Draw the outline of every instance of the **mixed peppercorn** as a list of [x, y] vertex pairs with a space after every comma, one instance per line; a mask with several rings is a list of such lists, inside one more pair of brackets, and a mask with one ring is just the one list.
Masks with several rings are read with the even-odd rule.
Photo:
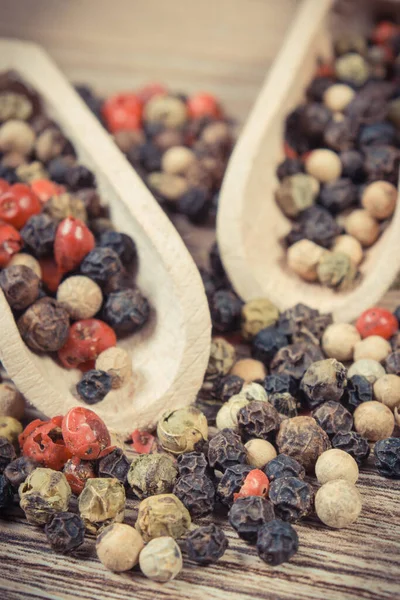
[[279, 183], [276, 193], [276, 201], [288, 220], [289, 231], [284, 240], [289, 268], [306, 282], [317, 282], [338, 291], [345, 291], [358, 284], [361, 276], [359, 268], [370, 248], [385, 229], [396, 208], [398, 193], [397, 189], [400, 160], [399, 125], [399, 81], [399, 27], [391, 23], [384, 22], [377, 25], [368, 38], [356, 32], [341, 33], [333, 45], [333, 60], [320, 64], [313, 79], [307, 88], [305, 101], [294, 109], [287, 117], [285, 125], [284, 160], [278, 165], [276, 173]]
[[97, 404], [112, 390], [126, 384], [132, 373], [131, 359], [123, 349], [116, 348], [117, 338], [134, 333], [142, 328], [149, 319], [150, 305], [134, 283], [139, 260], [136, 245], [129, 235], [115, 231], [106, 206], [102, 205], [93, 173], [78, 162], [74, 148], [57, 124], [46, 116], [39, 96], [13, 72], [0, 74], [0, 288], [14, 314], [21, 337], [31, 351], [55, 353], [63, 367], [81, 369], [85, 374], [75, 389], [77, 397], [87, 404]]

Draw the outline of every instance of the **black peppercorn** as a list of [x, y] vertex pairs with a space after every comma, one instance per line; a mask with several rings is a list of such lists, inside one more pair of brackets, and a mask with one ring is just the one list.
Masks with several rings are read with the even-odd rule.
[[257, 540], [258, 531], [262, 525], [275, 519], [275, 515], [273, 506], [271, 502], [259, 496], [249, 496], [242, 498], [238, 498], [231, 507], [228, 516], [230, 525], [234, 528], [238, 535], [247, 542], [254, 544]]
[[9, 482], [16, 491], [19, 487], [33, 470], [41, 465], [29, 457], [22, 456], [17, 458], [11, 462], [7, 465], [4, 471], [4, 475]]
[[400, 151], [395, 147], [388, 145], [383, 145], [379, 146], [371, 146], [363, 148], [365, 157], [364, 166], [367, 176], [368, 181], [372, 182], [378, 180], [384, 180], [389, 182], [396, 186], [398, 182], [398, 175], [400, 164]]
[[16, 455], [14, 447], [8, 439], [4, 437], [0, 437], [0, 474], [3, 474], [6, 468], [10, 463], [16, 459]]
[[329, 400], [338, 401], [342, 397], [347, 381], [346, 377], [347, 371], [343, 364], [334, 359], [325, 359], [323, 360], [314, 362], [306, 371], [301, 381], [300, 388], [304, 394], [310, 407], [314, 408], [320, 404]]
[[300, 380], [310, 365], [315, 362], [323, 359], [323, 353], [319, 347], [313, 344], [301, 342], [298, 342], [281, 348], [276, 354], [270, 365], [271, 373], [280, 374], [286, 374], [291, 376], [296, 380]]
[[336, 82], [332, 78], [324, 76], [316, 76], [311, 82], [308, 86], [306, 90], [306, 94], [307, 98], [311, 101], [322, 102], [325, 93], [328, 88]]
[[69, 554], [81, 546], [84, 540], [85, 530], [85, 526], [83, 521], [80, 516], [71, 512], [58, 512], [52, 516], [45, 526], [45, 533], [51, 546], [54, 551], [64, 554]]
[[13, 490], [11, 485], [4, 475], [0, 475], [0, 509], [6, 508], [12, 504], [13, 500]]
[[360, 130], [358, 137], [358, 146], [362, 149], [366, 146], [394, 146], [398, 144], [397, 133], [395, 128], [391, 123], [385, 122], [363, 126]]
[[285, 374], [279, 375], [273, 374], [265, 377], [263, 382], [263, 386], [267, 393], [270, 394], [288, 393], [295, 396], [298, 390], [298, 386], [295, 380], [290, 376]]
[[312, 414], [320, 427], [331, 437], [339, 433], [347, 433], [353, 428], [353, 419], [351, 414], [343, 405], [336, 401], [327, 401], [314, 410]]
[[375, 463], [381, 476], [389, 478], [400, 479], [400, 438], [389, 437], [389, 438], [377, 441], [374, 448], [374, 453]]
[[8, 303], [12, 309], [19, 310], [23, 310], [32, 304], [38, 297], [39, 293], [40, 279], [33, 270], [23, 265], [15, 265], [6, 268], [0, 272], [0, 286], [5, 296]]
[[3, 165], [0, 164], [0, 178], [6, 180], [11, 186], [19, 181], [18, 177], [14, 168]]
[[194, 475], [200, 478], [204, 476], [211, 476], [212, 470], [209, 466], [204, 454], [200, 452], [187, 452], [189, 453], [184, 453], [178, 456], [177, 461], [177, 465], [179, 477], [185, 477], [189, 475]]
[[89, 227], [96, 239], [99, 239], [102, 234], [107, 231], [114, 231], [115, 229], [113, 223], [108, 218], [100, 217], [99, 218], [91, 219], [89, 223]]
[[219, 379], [215, 382], [212, 390], [211, 391], [211, 395], [216, 399], [222, 402], [226, 402], [234, 395], [239, 394], [244, 384], [244, 380], [240, 377], [236, 375], [227, 375]]
[[289, 147], [293, 149], [297, 154], [301, 155], [311, 150], [314, 146], [308, 138], [304, 134], [302, 120], [301, 118], [304, 111], [304, 106], [299, 106], [291, 112], [286, 118], [285, 123], [285, 127], [284, 138]]
[[216, 241], [211, 247], [209, 254], [209, 259], [210, 265], [212, 272], [216, 278], [221, 279], [225, 279], [226, 275], [221, 259], [219, 249]]
[[40, 258], [49, 255], [53, 252], [53, 247], [58, 223], [48, 215], [44, 213], [31, 216], [20, 232], [21, 236], [25, 244], [26, 248], [30, 250], [35, 257]]
[[393, 314], [396, 318], [400, 327], [400, 305], [396, 307], [396, 308], [393, 312]]
[[279, 330], [283, 332], [292, 342], [305, 341], [314, 341], [316, 344], [315, 337], [319, 343], [326, 327], [332, 323], [332, 314], [326, 314], [320, 315], [319, 311], [301, 303], [299, 303], [294, 306], [282, 312], [279, 318], [278, 325]]
[[32, 304], [18, 320], [17, 324], [21, 337], [29, 348], [36, 352], [54, 352], [60, 349], [64, 345], [67, 340], [69, 331], [69, 314], [55, 299], [44, 297]]
[[313, 497], [313, 491], [310, 485], [306, 482], [296, 477], [279, 477], [272, 482], [269, 491], [269, 497], [274, 506], [275, 512], [278, 517], [285, 521], [295, 522], [310, 512], [312, 507]]
[[332, 117], [331, 111], [323, 105], [315, 102], [306, 104], [300, 114], [300, 126], [301, 132], [309, 141], [312, 147], [316, 148], [320, 146], [323, 140], [324, 133]]
[[355, 142], [355, 136], [347, 118], [340, 121], [331, 121], [327, 126], [324, 132], [324, 145], [337, 152], [345, 151], [354, 148]]
[[305, 476], [305, 469], [297, 460], [285, 454], [279, 454], [276, 458], [272, 459], [263, 469], [269, 480], [271, 482], [277, 479], [285, 477], [295, 477], [303, 480]]
[[207, 271], [201, 268], [199, 268], [199, 272], [202, 279], [204, 289], [209, 303], [213, 295], [216, 291], [216, 284], [215, 279], [212, 274], [211, 274]]
[[118, 336], [134, 333], [140, 330], [148, 321], [150, 314], [150, 306], [147, 300], [138, 289], [125, 289], [109, 294], [103, 308], [103, 320], [110, 325]]
[[400, 375], [400, 351], [396, 350], [396, 351], [388, 355], [384, 362], [384, 365], [387, 373], [390, 374]]
[[136, 245], [133, 239], [129, 235], [114, 231], [105, 231], [100, 237], [98, 243], [98, 247], [110, 248], [117, 254], [123, 266], [130, 271], [134, 271], [137, 267], [138, 258]]
[[297, 416], [298, 412], [298, 403], [293, 395], [287, 392], [281, 393], [275, 393], [270, 395], [269, 401], [279, 414], [291, 418]]
[[289, 523], [277, 519], [263, 525], [258, 532], [257, 545], [258, 556], [269, 565], [276, 566], [285, 562], [289, 561], [298, 549], [298, 536], [295, 530]]
[[362, 402], [371, 401], [373, 398], [373, 393], [372, 384], [364, 377], [360, 375], [355, 375], [348, 379], [341, 401], [344, 406], [352, 413]]
[[220, 431], [210, 440], [208, 450], [208, 460], [211, 467], [214, 467], [223, 472], [229, 467], [239, 463], [246, 463], [246, 451], [244, 446], [241, 441], [240, 437], [232, 429], [224, 429]]
[[80, 165], [75, 165], [70, 167], [65, 175], [65, 181], [67, 185], [71, 191], [77, 191], [83, 188], [92, 188], [96, 187], [96, 184], [94, 175], [89, 169], [84, 166]]
[[178, 211], [187, 217], [192, 224], [201, 224], [206, 222], [210, 213], [211, 205], [211, 199], [209, 190], [201, 187], [191, 187], [187, 192], [182, 195], [178, 202]]
[[119, 256], [112, 248], [106, 247], [96, 247], [85, 256], [80, 266], [80, 270], [82, 274], [92, 279], [101, 286], [105, 285], [107, 281], [122, 270], [122, 265]]
[[61, 184], [66, 184], [66, 175], [68, 171], [75, 162], [75, 160], [70, 156], [59, 156], [49, 161], [46, 167], [48, 174], [50, 179], [56, 183]]
[[347, 150], [340, 153], [339, 156], [342, 166], [342, 177], [351, 179], [352, 182], [356, 184], [360, 184], [364, 182], [366, 177], [364, 166], [364, 160], [363, 155], [359, 152], [355, 150]]
[[262, 362], [267, 368], [280, 348], [287, 346], [288, 342], [288, 339], [284, 333], [278, 328], [274, 326], [271, 326], [260, 330], [254, 338], [253, 337], [251, 354], [253, 358]]
[[297, 221], [294, 222], [292, 229], [286, 237], [286, 242], [290, 245], [302, 239], [307, 239], [321, 246], [328, 248], [332, 245], [334, 239], [340, 232], [340, 228], [335, 220], [328, 210], [320, 206], [312, 206], [301, 213]]
[[361, 465], [368, 457], [370, 453], [370, 448], [367, 439], [363, 437], [359, 434], [353, 431], [343, 433], [339, 431], [332, 439], [332, 447], [346, 452], [354, 458], [358, 465]]
[[334, 215], [356, 204], [358, 199], [357, 188], [349, 178], [340, 178], [332, 182], [326, 184], [322, 189], [318, 200], [320, 204]]
[[[133, 144], [127, 153], [127, 157], [132, 166], [140, 171], [144, 170], [149, 173], [161, 170], [161, 161], [163, 152], [157, 145], [149, 141], [147, 141], [141, 144]], [[159, 133], [159, 127], [156, 131], [147, 131], [152, 137], [155, 133]]]
[[97, 466], [97, 472], [99, 477], [117, 478], [126, 488], [128, 484], [127, 477], [131, 463], [121, 448], [117, 448], [99, 460]]
[[200, 527], [189, 533], [186, 539], [186, 547], [189, 558], [194, 561], [202, 565], [206, 565], [212, 563], [217, 562], [225, 552], [228, 546], [228, 541], [223, 531], [212, 523], [211, 525]]
[[99, 402], [111, 391], [112, 385], [112, 378], [110, 374], [100, 370], [92, 369], [83, 374], [82, 378], [78, 383], [76, 387], [79, 395], [87, 404], [95, 404]]
[[371, 93], [365, 89], [364, 90], [356, 94], [351, 102], [347, 106], [344, 111], [345, 114], [348, 118], [355, 136], [356, 135], [360, 126], [379, 122], [385, 119], [387, 111], [387, 106], [386, 99], [379, 94]]
[[181, 501], [189, 511], [192, 517], [199, 517], [213, 512], [215, 501], [215, 490], [213, 482], [210, 478], [203, 474], [199, 476], [195, 472], [179, 478], [175, 484], [173, 492]]
[[77, 92], [88, 107], [102, 124], [104, 125], [104, 122], [102, 114], [102, 110], [103, 100], [93, 93], [92, 89], [86, 85], [76, 85], [75, 88]]
[[83, 203], [85, 207], [87, 215], [89, 220], [94, 220], [100, 218], [109, 217], [109, 210], [107, 206], [102, 206], [100, 196], [97, 190], [93, 188], [83, 188], [75, 193], [75, 196], [80, 199]]
[[299, 159], [295, 158], [286, 158], [283, 162], [278, 165], [276, 172], [277, 177], [281, 181], [286, 177], [290, 176], [295, 174], [304, 172], [304, 166], [303, 162]]
[[212, 297], [210, 303], [210, 310], [214, 329], [219, 332], [230, 332], [239, 329], [242, 303], [233, 291], [229, 290], [218, 290]]
[[244, 441], [254, 438], [260, 438], [270, 441], [274, 433], [279, 427], [281, 419], [277, 411], [272, 405], [267, 402], [257, 401], [253, 401], [241, 408], [237, 415], [238, 429], [241, 436]]
[[234, 499], [234, 494], [238, 492], [242, 486], [248, 474], [253, 470], [252, 466], [245, 464], [237, 464], [227, 468], [220, 480], [217, 487], [217, 496], [221, 503], [227, 506], [232, 506]]

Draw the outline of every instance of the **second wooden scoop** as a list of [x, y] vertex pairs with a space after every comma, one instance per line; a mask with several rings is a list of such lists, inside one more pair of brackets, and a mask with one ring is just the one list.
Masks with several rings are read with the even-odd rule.
[[[90, 407], [104, 419], [108, 426], [126, 436], [136, 428], [144, 428], [154, 425], [165, 409], [182, 407], [193, 401], [203, 379], [209, 356], [211, 326], [207, 302], [200, 276], [196, 267], [177, 232], [132, 168], [53, 63], [40, 48], [32, 44], [8, 40], [0, 40], [0, 70], [14, 69], [42, 95], [46, 108], [73, 143], [81, 162], [94, 172], [102, 199], [109, 204], [112, 220], [118, 230], [131, 235], [138, 245], [139, 261], [138, 284], [150, 301], [153, 311], [152, 319], [144, 331], [118, 343], [132, 355], [134, 378], [132, 383], [107, 395], [103, 401]], [[70, 408], [81, 403], [73, 393], [81, 374], [76, 370], [70, 371], [62, 368], [49, 356], [40, 356], [33, 353], [23, 343], [4, 295], [0, 291], [0, 358], [9, 375], [27, 399], [48, 416], [65, 413]]]
[[[282, 310], [300, 301], [324, 312], [332, 312], [337, 321], [350, 321], [366, 308], [376, 303], [389, 287], [400, 268], [400, 201], [389, 226], [374, 246], [368, 250], [361, 267], [362, 281], [355, 289], [347, 292], [336, 292], [316, 284], [306, 283], [287, 268], [285, 250], [280, 241], [290, 230], [291, 224], [275, 203], [274, 193], [278, 183], [275, 173], [276, 166], [282, 160], [283, 132], [285, 117], [304, 97], [304, 91], [314, 75], [318, 58], [330, 56], [331, 38], [329, 23], [333, 0], [304, 0], [278, 57], [266, 80], [231, 158], [220, 197], [217, 226], [218, 241], [224, 266], [236, 290], [244, 300], [266, 296]], [[359, 4], [359, 12], [353, 22], [347, 23], [347, 28], [360, 27], [360, 22], [365, 20], [369, 9], [380, 2], [366, 1]]]

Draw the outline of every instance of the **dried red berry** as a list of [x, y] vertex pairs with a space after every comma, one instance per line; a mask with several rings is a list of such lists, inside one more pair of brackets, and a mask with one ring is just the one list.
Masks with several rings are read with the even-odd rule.
[[398, 331], [398, 322], [395, 316], [390, 311], [375, 307], [363, 312], [357, 320], [356, 323], [356, 327], [363, 339], [364, 338], [377, 335], [386, 339], [390, 338]]
[[95, 246], [95, 239], [92, 233], [82, 220], [69, 217], [62, 221], [58, 226], [54, 243], [54, 254], [55, 260], [58, 266], [64, 273], [75, 269], [79, 266], [83, 259]]
[[105, 101], [102, 108], [102, 114], [106, 122], [107, 128], [111, 133], [114, 133], [121, 130], [137, 130], [141, 128], [142, 108], [142, 103], [136, 94], [127, 92], [112, 96]]
[[188, 112], [190, 117], [193, 119], [198, 119], [204, 117], [211, 117], [216, 119], [221, 118], [222, 112], [219, 104], [216, 98], [212, 94], [206, 93], [199, 93], [190, 97], [187, 103]]
[[169, 92], [165, 85], [158, 83], [149, 83], [144, 86], [137, 91], [137, 96], [143, 104], [147, 103], [152, 97], [159, 95], [165, 95]]
[[57, 291], [59, 285], [62, 278], [63, 274], [52, 257], [47, 257], [39, 260], [39, 262], [41, 269], [41, 275], [42, 281], [44, 285], [49, 291], [53, 293]]
[[6, 267], [10, 260], [12, 256], [20, 251], [23, 245], [22, 239], [18, 231], [11, 225], [0, 220], [0, 268]]
[[85, 319], [75, 322], [70, 328], [68, 338], [66, 344], [58, 351], [58, 356], [64, 367], [69, 368], [73, 368], [80, 367], [82, 363], [95, 360], [100, 353], [109, 348], [116, 345], [117, 340], [114, 330], [101, 320], [93, 319]]
[[18, 183], [13, 185], [6, 191], [0, 195], [0, 219], [12, 225], [17, 229], [21, 229], [32, 215], [40, 213], [41, 209], [40, 201], [36, 194], [31, 189], [28, 185]]
[[131, 436], [133, 449], [140, 454], [149, 454], [153, 446], [155, 437], [146, 431], [142, 431], [137, 429], [132, 432]]
[[90, 461], [83, 461], [76, 456], [74, 456], [66, 462], [63, 471], [70, 486], [73, 493], [77, 496], [79, 496], [85, 486], [87, 480], [91, 478], [95, 478], [96, 476], [93, 465]]
[[380, 21], [374, 29], [371, 37], [374, 42], [379, 45], [383, 45], [390, 41], [393, 37], [399, 33], [400, 29], [398, 25], [392, 22], [388, 21]]
[[257, 469], [253, 469], [248, 473], [242, 486], [238, 492], [234, 494], [234, 500], [235, 502], [238, 498], [242, 498], [250, 496], [257, 496], [266, 497], [268, 493], [269, 487], [269, 480], [263, 471]]
[[4, 179], [0, 178], [0, 195], [1, 195], [5, 192], [10, 188], [10, 186], [9, 182]]
[[38, 179], [31, 182], [30, 186], [41, 202], [44, 203], [48, 201], [52, 196], [56, 196], [62, 194], [66, 190], [65, 186], [57, 184], [47, 179]]
[[61, 470], [69, 458], [71, 458], [71, 453], [65, 446], [61, 430], [62, 416], [57, 416], [46, 422], [37, 420], [30, 424], [19, 437], [22, 452], [23, 456], [31, 458], [46, 467], [55, 470]]
[[77, 406], [71, 409], [64, 417], [62, 423], [62, 434], [66, 445], [72, 455], [87, 460], [93, 460], [108, 454], [115, 447], [110, 447], [111, 439], [106, 425], [98, 415], [89, 409]]

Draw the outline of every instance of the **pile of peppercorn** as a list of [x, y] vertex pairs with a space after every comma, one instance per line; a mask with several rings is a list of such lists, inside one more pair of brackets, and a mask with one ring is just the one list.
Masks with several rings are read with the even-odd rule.
[[77, 86], [78, 92], [112, 135], [116, 143], [156, 198], [166, 210], [183, 214], [194, 224], [210, 223], [215, 218], [220, 188], [234, 140], [232, 123], [225, 117], [221, 105], [213, 95], [206, 93], [199, 93], [188, 97], [183, 94], [174, 94], [161, 84], [150, 84], [136, 91], [117, 94], [103, 101], [95, 97], [90, 89], [85, 86]]
[[386, 227], [396, 207], [400, 157], [400, 26], [385, 21], [377, 24], [368, 39], [357, 32], [342, 34], [334, 41], [332, 62], [321, 64], [306, 91], [306, 100], [288, 115], [285, 126], [285, 160], [276, 168], [280, 185], [276, 192], [276, 200], [282, 211], [291, 221], [291, 229], [285, 239], [288, 266], [305, 281], [314, 282], [342, 291], [351, 288], [360, 280], [358, 268], [365, 255], [365, 250], [374, 244]]
[[39, 95], [13, 72], [0, 74], [0, 286], [14, 314], [21, 337], [31, 351], [52, 353], [66, 369], [78, 368], [85, 372], [77, 387], [77, 395], [90, 405], [101, 401], [111, 389], [123, 386], [132, 375], [131, 359], [124, 349], [116, 348], [117, 338], [136, 332], [146, 324], [150, 313], [149, 303], [134, 283], [139, 260], [135, 243], [128, 234], [116, 232], [108, 216], [108, 210], [101, 203], [93, 173], [78, 162], [73, 146], [56, 123], [46, 116]]

